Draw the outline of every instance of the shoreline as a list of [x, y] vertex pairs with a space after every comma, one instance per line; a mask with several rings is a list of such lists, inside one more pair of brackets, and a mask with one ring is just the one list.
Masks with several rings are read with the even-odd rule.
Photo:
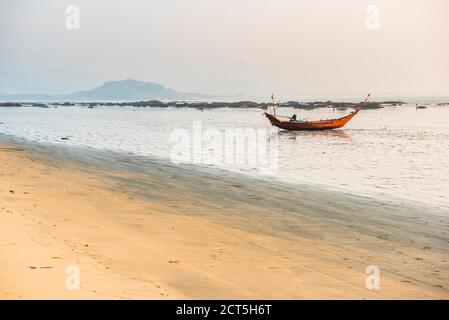
[[[108, 298], [119, 299], [134, 298], [157, 299], [161, 298], [214, 299], [228, 298], [297, 299], [331, 298], [344, 299], [378, 299], [401, 298], [432, 299], [449, 297], [449, 270], [446, 259], [449, 250], [447, 230], [449, 218], [430, 211], [423, 214], [420, 209], [332, 192], [290, 186], [286, 184], [262, 181], [231, 174], [224, 178], [218, 174], [189, 170], [131, 156], [105, 161], [110, 156], [92, 153], [97, 162], [81, 157], [75, 159], [68, 153], [51, 146], [25, 145], [2, 138], [0, 142], [0, 172], [4, 185], [0, 191], [2, 230], [0, 238], [2, 249], [0, 268], [1, 298]], [[67, 290], [64, 286], [66, 275], [63, 267], [78, 262], [81, 272], [81, 290]], [[377, 264], [381, 271], [381, 290], [365, 289], [365, 267]]]
[[[3, 134], [0, 138], [0, 143], [11, 144], [30, 151], [35, 151], [35, 155], [42, 155], [41, 160], [50, 162], [56, 151], [57, 157], [53, 164], [57, 165], [59, 160], [64, 160], [66, 164], [75, 163], [74, 169], [85, 164], [89, 164], [95, 167], [94, 174], [98, 174], [98, 169], [106, 164], [108, 168], [114, 171], [124, 171], [130, 173], [158, 174], [160, 170], [148, 172], [145, 168], [152, 166], [173, 170], [184, 176], [190, 174], [194, 176], [200, 175], [205, 178], [212, 177], [219, 179], [243, 180], [248, 184], [257, 183], [267, 184], [277, 189], [295, 189], [304, 190], [310, 193], [317, 192], [333, 195], [337, 194], [347, 197], [349, 201], [373, 201], [389, 205], [410, 208], [445, 216], [449, 209], [449, 204], [431, 202], [409, 197], [397, 197], [383, 193], [368, 194], [366, 190], [362, 191], [350, 188], [331, 186], [322, 183], [302, 182], [292, 181], [282, 177], [266, 175], [254, 175], [243, 172], [230, 170], [219, 166], [187, 163], [173, 164], [170, 158], [154, 155], [146, 155], [136, 154], [132, 152], [106, 150], [85, 146], [68, 145], [61, 143], [33, 141], [7, 134]], [[103, 176], [109, 177], [107, 169]], [[88, 170], [89, 166], [83, 169]]]

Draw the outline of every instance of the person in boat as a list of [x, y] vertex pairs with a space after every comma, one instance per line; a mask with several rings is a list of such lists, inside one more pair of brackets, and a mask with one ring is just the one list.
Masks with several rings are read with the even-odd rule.
[[297, 116], [296, 114], [292, 114], [294, 115], [290, 118], [290, 122], [301, 122], [301, 121]]

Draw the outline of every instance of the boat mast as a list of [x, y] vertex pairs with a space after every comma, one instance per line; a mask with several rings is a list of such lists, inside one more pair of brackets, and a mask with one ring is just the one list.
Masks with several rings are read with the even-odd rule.
[[273, 115], [276, 116], [276, 107], [277, 109], [275, 99], [274, 97], [274, 94], [272, 94], [271, 99], [272, 99], [273, 107]]

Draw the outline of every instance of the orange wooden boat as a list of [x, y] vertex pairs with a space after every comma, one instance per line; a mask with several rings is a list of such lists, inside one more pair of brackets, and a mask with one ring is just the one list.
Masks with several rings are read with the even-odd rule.
[[[315, 121], [285, 121], [279, 120], [276, 116], [269, 113], [265, 112], [266, 117], [267, 117], [272, 125], [282, 129], [299, 131], [300, 130], [327, 130], [340, 128], [347, 124], [362, 108], [367, 101], [370, 95], [352, 112], [348, 115], [344, 117], [336, 119], [323, 120]], [[274, 111], [275, 114], [275, 108]]]
[[264, 113], [273, 126], [284, 129], [289, 130], [327, 130], [340, 128], [344, 126], [348, 122], [361, 110], [361, 106], [348, 115], [344, 117], [337, 119], [324, 120], [316, 121], [302, 121], [298, 122], [288, 121], [281, 121], [276, 117], [266, 112]]

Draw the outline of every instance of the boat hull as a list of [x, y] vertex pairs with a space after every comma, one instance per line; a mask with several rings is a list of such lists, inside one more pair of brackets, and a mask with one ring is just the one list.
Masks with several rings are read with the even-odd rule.
[[267, 117], [272, 125], [282, 129], [295, 131], [330, 130], [340, 128], [347, 124], [360, 110], [360, 107], [346, 116], [338, 119], [334, 119], [317, 121], [304, 121], [300, 122], [282, 121], [277, 118], [269, 113], [265, 112], [266, 117]]

